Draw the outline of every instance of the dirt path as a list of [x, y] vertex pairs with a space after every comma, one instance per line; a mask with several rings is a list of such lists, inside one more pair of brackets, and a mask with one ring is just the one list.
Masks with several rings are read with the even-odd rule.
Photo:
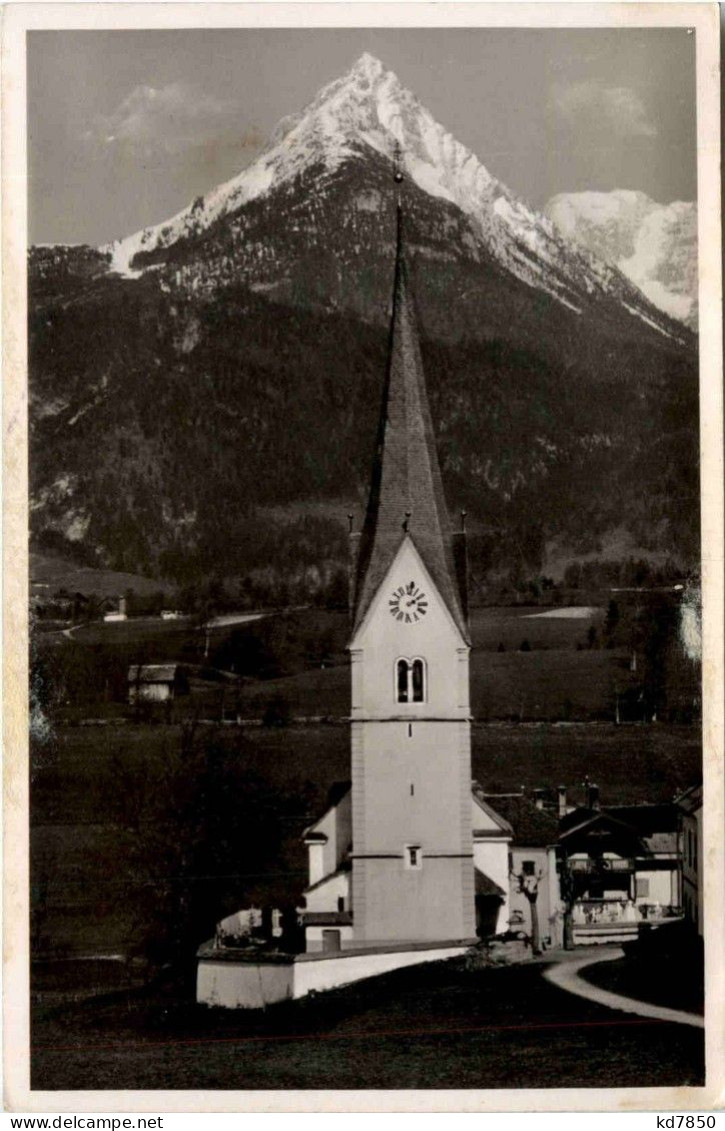
[[544, 977], [559, 988], [576, 995], [610, 1008], [664, 1021], [704, 1028], [704, 1018], [696, 1014], [659, 1006], [621, 995], [595, 986], [579, 976], [579, 971], [588, 966], [625, 957], [621, 947], [602, 947], [579, 958], [553, 965], [544, 970]]

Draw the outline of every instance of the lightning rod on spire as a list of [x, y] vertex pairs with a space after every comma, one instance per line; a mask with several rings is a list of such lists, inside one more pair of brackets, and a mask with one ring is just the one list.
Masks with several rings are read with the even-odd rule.
[[393, 156], [394, 178], [396, 184], [401, 184], [404, 178], [401, 166], [402, 164], [402, 148], [400, 142], [396, 139], [394, 146]]

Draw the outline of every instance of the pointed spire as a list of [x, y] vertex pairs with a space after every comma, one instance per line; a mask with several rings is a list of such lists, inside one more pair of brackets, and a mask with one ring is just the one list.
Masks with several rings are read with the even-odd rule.
[[[359, 627], [404, 538], [411, 538], [453, 618], [465, 639], [469, 639], [454, 560], [453, 547], [427, 396], [413, 303], [410, 295], [404, 241], [404, 220], [402, 204], [398, 196], [395, 276], [387, 374], [369, 500], [360, 546], [353, 598], [353, 632]], [[402, 182], [398, 152], [394, 161], [396, 185]]]

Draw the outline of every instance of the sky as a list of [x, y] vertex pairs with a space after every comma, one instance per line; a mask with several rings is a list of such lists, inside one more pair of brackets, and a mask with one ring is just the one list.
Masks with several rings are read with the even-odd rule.
[[696, 199], [695, 36], [684, 29], [241, 29], [154, 31], [40, 31], [28, 33], [28, 114], [29, 242], [105, 243], [166, 219], [249, 164], [264, 146], [278, 121], [308, 104], [323, 85], [347, 71], [365, 50], [379, 58], [455, 138], [472, 150], [492, 174], [537, 209], [558, 192], [641, 190], [660, 203]]

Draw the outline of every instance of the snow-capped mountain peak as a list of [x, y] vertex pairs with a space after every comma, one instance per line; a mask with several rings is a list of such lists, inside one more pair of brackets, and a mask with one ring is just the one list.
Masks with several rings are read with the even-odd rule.
[[228, 215], [290, 183], [312, 168], [332, 173], [347, 161], [376, 155], [390, 161], [398, 152], [407, 177], [425, 193], [457, 207], [468, 219], [473, 237], [506, 269], [531, 286], [543, 290], [577, 313], [595, 296], [605, 294], [625, 300], [629, 309], [666, 335], [671, 328], [618, 271], [563, 235], [547, 217], [534, 212], [494, 177], [470, 150], [455, 139], [381, 61], [365, 52], [342, 77], [327, 83], [304, 109], [280, 121], [267, 147], [238, 175], [200, 198], [168, 221], [146, 229], [101, 249], [111, 254], [112, 270], [131, 276], [143, 269], [133, 262], [137, 253], [158, 251], [199, 234], [224, 215]]

